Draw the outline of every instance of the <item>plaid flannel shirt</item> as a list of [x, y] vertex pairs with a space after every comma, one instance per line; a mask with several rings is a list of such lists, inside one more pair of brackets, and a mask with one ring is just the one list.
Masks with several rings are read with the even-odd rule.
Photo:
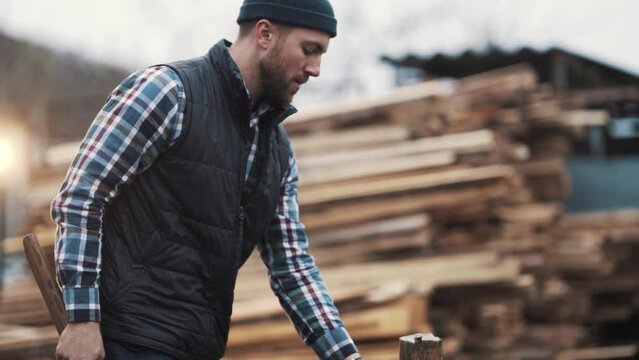
[[[117, 195], [120, 188], [134, 180], [135, 176], [151, 166], [157, 157], [180, 137], [185, 106], [185, 93], [178, 75], [168, 67], [155, 66], [133, 74], [124, 80], [111, 94], [91, 125], [68, 172], [62, 187], [52, 203], [52, 216], [57, 225], [55, 251], [57, 275], [61, 286], [69, 322], [100, 321], [99, 282], [101, 263], [101, 231], [103, 210], [106, 204]], [[303, 225], [300, 221], [297, 194], [298, 175], [294, 156], [291, 152], [288, 171], [282, 180], [278, 208], [268, 229], [268, 240], [258, 245], [261, 257], [268, 269], [271, 286], [304, 342], [311, 346], [321, 359], [358, 359], [357, 349], [342, 324], [338, 312], [308, 251], [307, 237]], [[253, 114], [250, 126], [255, 135], [247, 164], [247, 181], [250, 181], [250, 171], [257, 147], [259, 127], [259, 117], [267, 108], [262, 107]]]

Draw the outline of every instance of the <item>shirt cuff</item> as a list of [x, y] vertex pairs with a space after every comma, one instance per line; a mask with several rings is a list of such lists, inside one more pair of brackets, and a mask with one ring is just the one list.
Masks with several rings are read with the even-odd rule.
[[100, 316], [99, 291], [97, 287], [64, 287], [62, 290], [63, 299], [66, 310], [67, 321], [71, 323], [78, 322], [100, 322]]
[[325, 333], [311, 345], [313, 349], [321, 360], [353, 360], [362, 359], [353, 341], [347, 332], [342, 326]]

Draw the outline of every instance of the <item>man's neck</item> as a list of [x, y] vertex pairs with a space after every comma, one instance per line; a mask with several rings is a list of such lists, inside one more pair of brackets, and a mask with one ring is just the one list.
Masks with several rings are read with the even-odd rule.
[[252, 110], [256, 110], [260, 103], [262, 94], [261, 87], [259, 69], [256, 60], [256, 54], [254, 54], [249, 44], [240, 40], [236, 40], [229, 49], [230, 55], [238, 67], [251, 97], [251, 106]]

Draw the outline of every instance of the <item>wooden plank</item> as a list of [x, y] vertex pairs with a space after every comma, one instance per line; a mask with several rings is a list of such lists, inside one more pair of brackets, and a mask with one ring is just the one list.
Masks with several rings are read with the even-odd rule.
[[410, 129], [404, 125], [376, 125], [336, 131], [315, 132], [310, 135], [292, 137], [291, 140], [293, 148], [297, 156], [304, 156], [304, 154], [324, 152], [334, 152], [347, 149], [352, 149], [377, 146], [400, 142], [408, 140], [411, 135]]
[[529, 122], [534, 122], [535, 126], [579, 127], [594, 126], [606, 126], [609, 120], [609, 115], [607, 111], [603, 110], [587, 110], [583, 109], [569, 110], [564, 110], [559, 104], [549, 107], [544, 104], [537, 104], [541, 106], [535, 108], [534, 103], [528, 110], [529, 112], [527, 118]]
[[[519, 261], [515, 259], [502, 259], [494, 252], [473, 252], [473, 253], [410, 259], [401, 261], [364, 263], [330, 267], [321, 269], [321, 274], [330, 291], [352, 287], [364, 286], [368, 284], [377, 285], [398, 282], [408, 283], [411, 289], [417, 292], [426, 293], [436, 286], [448, 286], [466, 284], [478, 284], [515, 281], [519, 277], [520, 271]], [[236, 288], [236, 297], [240, 299], [255, 298], [261, 296], [271, 296], [271, 291], [265, 274], [240, 274]]]
[[391, 234], [386, 236], [366, 239], [360, 241], [313, 248], [312, 253], [318, 266], [325, 267], [329, 265], [350, 264], [376, 260], [379, 259], [391, 260], [394, 258], [402, 258], [419, 256], [431, 252], [429, 246], [432, 242], [432, 231], [429, 229], [423, 229], [414, 233], [406, 234]]
[[421, 194], [400, 195], [389, 199], [365, 200], [350, 204], [341, 204], [337, 206], [328, 206], [317, 209], [311, 209], [302, 202], [302, 220], [308, 230], [313, 231], [324, 229], [329, 229], [352, 224], [402, 215], [418, 213], [427, 210], [446, 208], [456, 208], [470, 204], [488, 202], [505, 198], [513, 191], [513, 187], [501, 181], [490, 184], [482, 185], [475, 185], [471, 188], [466, 189], [442, 190]]
[[332, 186], [318, 187], [306, 190], [300, 194], [300, 203], [306, 206], [317, 205], [324, 203], [348, 200], [383, 195], [387, 196], [392, 194], [410, 191], [421, 191], [438, 187], [457, 185], [490, 180], [495, 180], [513, 177], [516, 173], [512, 167], [505, 165], [494, 165], [478, 168], [456, 169], [437, 173], [399, 177], [393, 181], [383, 180], [360, 181], [362, 183], [348, 183], [336, 188]]
[[284, 126], [289, 134], [294, 134], [323, 129], [336, 128], [359, 118], [370, 118], [381, 110], [387, 107], [411, 102], [434, 96], [446, 96], [452, 94], [452, 85], [436, 81], [431, 81], [394, 89], [380, 96], [369, 96], [338, 101], [332, 103], [303, 108], [296, 114], [287, 119]]
[[36, 209], [40, 207], [49, 207], [55, 196], [60, 189], [64, 179], [64, 174], [62, 174], [58, 177], [53, 177], [44, 181], [40, 181], [36, 184], [31, 185], [26, 197], [27, 204], [30, 209]]
[[562, 214], [563, 207], [558, 203], [550, 202], [552, 203], [530, 203], [512, 206], [502, 207], [497, 209], [496, 214], [504, 221], [517, 224], [519, 225], [531, 223], [542, 225], [548, 225], [559, 219]]
[[636, 358], [639, 354], [637, 345], [621, 345], [617, 346], [598, 347], [567, 350], [560, 352], [557, 356], [557, 360], [580, 360], [613, 359], [621, 359]]
[[334, 244], [342, 244], [346, 242], [352, 242], [370, 238], [388, 236], [389, 234], [406, 233], [413, 233], [427, 227], [430, 223], [430, 218], [425, 214], [414, 214], [416, 215], [403, 216], [362, 224], [340, 229], [320, 232], [315, 232], [310, 234], [313, 246], [322, 246]]
[[529, 186], [533, 192], [534, 198], [538, 201], [554, 201], [563, 199], [571, 193], [571, 184], [570, 177], [563, 158], [552, 158], [550, 159], [536, 160], [525, 163], [513, 164], [517, 172], [525, 176]]
[[56, 330], [53, 326], [39, 327], [29, 327], [13, 325], [0, 324], [0, 355], [18, 351], [20, 350], [28, 352], [30, 348], [32, 351], [39, 347], [56, 345], [58, 338], [58, 334]]
[[46, 166], [51, 167], [68, 167], [74, 159], [80, 148], [82, 141], [75, 141], [71, 142], [68, 142], [51, 146], [46, 150], [44, 155], [44, 159]]
[[[23, 240], [21, 236], [17, 236], [4, 239], [1, 244], [2, 250], [5, 254], [9, 254], [24, 253]], [[39, 227], [35, 233], [43, 248], [50, 248], [54, 245], [55, 237], [55, 227], [47, 226], [43, 227]]]
[[[537, 76], [535, 71], [529, 64], [517, 64], [459, 79], [456, 84], [456, 94], [460, 94], [463, 98], [464, 102], [497, 101], [502, 99], [506, 99], [510, 100], [514, 97], [533, 90], [537, 87]], [[461, 100], [454, 99], [452, 102], [461, 103]]]
[[581, 214], [569, 214], [562, 219], [561, 228], [566, 230], [573, 229], [580, 229], [587, 228], [592, 230], [599, 229], [609, 229], [630, 226], [639, 226], [639, 208], [630, 208], [626, 209], [622, 209], [606, 211], [579, 213]]
[[384, 163], [380, 163], [379, 159], [372, 161], [367, 161], [352, 163], [339, 163], [329, 167], [324, 167], [300, 171], [300, 189], [307, 189], [311, 187], [332, 184], [338, 187], [340, 182], [366, 178], [370, 179], [383, 176], [396, 176], [407, 175], [411, 172], [415, 172], [423, 170], [434, 170], [434, 168], [455, 164], [456, 158], [454, 153], [447, 151], [433, 153], [413, 155], [411, 155], [389, 161]]
[[[301, 342], [280, 345], [271, 343], [267, 344], [261, 344], [249, 347], [231, 347], [227, 349], [224, 359], [231, 360], [247, 359], [256, 360], [316, 360], [317, 356], [310, 348], [303, 345]], [[398, 356], [398, 347], [396, 339], [378, 339], [373, 342], [358, 342], [357, 346], [361, 354], [368, 360], [381, 360], [396, 359]], [[442, 342], [442, 351], [445, 358], [448, 358], [460, 352], [460, 340], [450, 337], [445, 337]]]
[[430, 153], [440, 153], [443, 151], [449, 151], [458, 154], [463, 154], [494, 151], [496, 147], [496, 141], [494, 133], [489, 130], [480, 130], [478, 131], [434, 137], [426, 138], [373, 148], [350, 151], [346, 151], [325, 155], [306, 156], [298, 158], [298, 164], [300, 171], [313, 169], [323, 167], [332, 167], [338, 164], [352, 164], [358, 162], [372, 161], [378, 163], [382, 159], [397, 159], [408, 156]]
[[[420, 296], [407, 296], [378, 306], [341, 313], [342, 320], [352, 337], [360, 340], [399, 336], [403, 334], [418, 331], [426, 331], [430, 328], [426, 323], [426, 299]], [[298, 336], [288, 318], [276, 321], [269, 321], [267, 327], [265, 323], [256, 322], [235, 324], [231, 329], [227, 345], [231, 347], [246, 346], [257, 343], [270, 342], [293, 342], [300, 341]]]
[[[630, 86], [606, 87], [582, 90], [575, 90], [552, 93], [550, 98], [538, 102], [554, 103], [565, 109], [575, 109], [586, 108], [591, 105], [599, 105], [610, 102], [625, 101], [639, 101], [639, 86], [632, 85]], [[553, 106], [543, 104], [537, 106]], [[533, 98], [533, 103], [536, 103]]]

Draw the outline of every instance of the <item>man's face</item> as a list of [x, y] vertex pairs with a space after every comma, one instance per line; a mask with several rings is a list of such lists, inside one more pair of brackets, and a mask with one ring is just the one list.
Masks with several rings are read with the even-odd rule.
[[274, 105], [283, 106], [290, 104], [295, 94], [304, 83], [308, 80], [310, 76], [317, 77], [320, 73], [321, 55], [326, 52], [330, 39], [329, 35], [323, 32], [304, 28], [289, 28], [288, 32], [283, 32], [281, 27], [277, 37], [274, 43], [259, 62], [262, 85], [265, 100]]

